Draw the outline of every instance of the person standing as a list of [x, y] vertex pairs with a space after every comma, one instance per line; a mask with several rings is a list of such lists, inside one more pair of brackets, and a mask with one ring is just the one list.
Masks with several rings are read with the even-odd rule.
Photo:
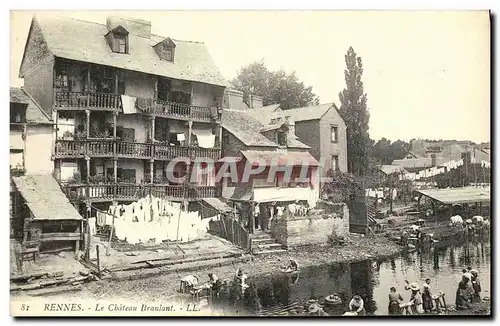
[[254, 211], [255, 227], [258, 231], [260, 227], [259, 220], [260, 222], [260, 208], [258, 203], [256, 203], [254, 207]]
[[423, 286], [422, 299], [422, 304], [424, 312], [429, 313], [432, 311], [433, 307], [433, 301], [432, 297], [431, 286], [430, 287], [431, 280], [427, 277]]
[[405, 282], [405, 289], [407, 290], [411, 290], [410, 302], [412, 302], [411, 306], [413, 314], [417, 315], [418, 313], [419, 315], [419, 307], [421, 304], [421, 300], [420, 289], [417, 283], [415, 283], [409, 284], [407, 280]]
[[400, 303], [404, 300], [400, 293], [396, 291], [396, 290], [395, 286], [390, 288], [389, 299], [389, 308], [388, 306], [389, 315], [399, 315], [401, 314], [400, 309]]

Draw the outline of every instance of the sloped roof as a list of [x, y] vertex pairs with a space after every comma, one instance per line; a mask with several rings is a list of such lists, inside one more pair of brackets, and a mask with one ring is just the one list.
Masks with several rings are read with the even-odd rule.
[[64, 17], [49, 17], [38, 16], [33, 19], [38, 23], [50, 50], [55, 56], [68, 59], [94, 63], [124, 69], [172, 78], [222, 86], [226, 86], [227, 82], [222, 76], [212, 59], [204, 43], [178, 40], [172, 39], [176, 46], [174, 62], [160, 60], [153, 46], [166, 39], [162, 36], [152, 34], [150, 39], [138, 36], [131, 33], [128, 35], [129, 43], [129, 54], [121, 54], [112, 52], [105, 38], [108, 31], [106, 25]]
[[416, 191], [426, 196], [431, 198], [444, 204], [460, 204], [464, 203], [485, 202], [490, 202], [491, 198], [490, 187], [463, 187], [461, 188], [439, 189], [417, 190]]
[[300, 166], [304, 164], [307, 164], [311, 166], [319, 166], [319, 162], [308, 152], [292, 152], [270, 151], [255, 151], [249, 150], [247, 151], [241, 151], [242, 155], [250, 162], [253, 164], [264, 164], [267, 166]]
[[402, 173], [406, 172], [402, 166], [396, 165], [383, 165], [379, 167], [380, 170], [387, 175], [389, 175], [395, 173]]
[[248, 115], [244, 111], [223, 110], [221, 123], [223, 128], [224, 128], [232, 134], [247, 146], [256, 146], [277, 147], [277, 144], [273, 142], [260, 133], [260, 131], [263, 126], [262, 124]]
[[81, 220], [82, 218], [76, 209], [69, 201], [54, 178], [50, 175], [29, 175], [31, 176], [12, 177], [18, 191], [24, 199], [34, 218], [38, 220]]
[[41, 108], [38, 104], [24, 89], [15, 87], [10, 87], [10, 103], [19, 103], [27, 105], [26, 112], [26, 119], [27, 123], [40, 124], [52, 124], [51, 120]]
[[[278, 144], [268, 139], [268, 138], [261, 134], [261, 131], [264, 127], [264, 125], [250, 115], [248, 115], [246, 111], [230, 110], [223, 110], [222, 117], [222, 126], [247, 146], [278, 147]], [[287, 146], [291, 148], [299, 148], [308, 149], [309, 147], [298, 140], [288, 136], [287, 141]]]
[[[406, 169], [413, 168], [431, 168], [432, 166], [432, 159], [430, 158], [417, 158], [413, 159], [406, 159], [394, 160], [391, 165], [401, 166], [401, 167]], [[438, 166], [443, 163], [444, 163], [451, 160], [448, 159], [442, 158], [436, 158], [436, 163]]]
[[264, 106], [251, 109], [248, 110], [248, 114], [259, 121], [264, 124], [266, 124], [270, 123], [271, 118], [275, 113], [283, 111], [278, 107], [281, 105], [277, 104], [273, 104], [273, 105]]
[[332, 103], [328, 103], [326, 104], [322, 104], [315, 106], [311, 106], [305, 107], [286, 110], [281, 110], [279, 114], [282, 116], [289, 116], [294, 121], [305, 121], [312, 120], [321, 119], [328, 110], [335, 105]]

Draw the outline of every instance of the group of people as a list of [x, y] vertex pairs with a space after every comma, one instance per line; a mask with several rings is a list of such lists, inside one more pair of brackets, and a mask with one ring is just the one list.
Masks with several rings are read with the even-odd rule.
[[[431, 280], [427, 278], [421, 290], [420, 286], [415, 282], [410, 284], [406, 279], [405, 284], [405, 290], [410, 290], [410, 297], [409, 306], [411, 310], [412, 314], [417, 314], [421, 312], [420, 306], [422, 306], [422, 310], [426, 313], [428, 313], [432, 311], [434, 307], [433, 296], [431, 288]], [[389, 295], [389, 304], [388, 309], [389, 315], [401, 315], [401, 304], [404, 300], [402, 295], [397, 291], [395, 287], [391, 287]]]
[[[459, 283], [456, 293], [456, 299], [455, 301], [456, 309], [466, 309], [470, 307], [470, 303], [480, 300], [481, 285], [480, 284], [477, 270], [468, 267], [467, 269], [462, 269], [462, 279]], [[440, 296], [438, 295], [433, 295], [431, 287], [431, 280], [427, 278], [421, 289], [417, 283], [410, 284], [408, 281], [405, 281], [405, 290], [410, 290], [411, 293], [409, 302], [412, 314], [418, 314], [423, 310], [424, 313], [429, 313], [434, 310], [434, 300]], [[401, 304], [404, 300], [402, 295], [397, 291], [395, 287], [391, 287], [389, 295], [389, 308], [388, 306], [389, 315], [401, 315]]]
[[462, 279], [459, 283], [456, 293], [456, 297], [455, 301], [456, 309], [461, 310], [469, 308], [471, 303], [475, 302], [480, 300], [481, 287], [478, 275], [478, 271], [469, 267], [462, 270]]

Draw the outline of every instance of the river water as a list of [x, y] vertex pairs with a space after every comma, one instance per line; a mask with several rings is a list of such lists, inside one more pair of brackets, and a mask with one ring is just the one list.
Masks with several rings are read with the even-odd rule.
[[455, 293], [462, 274], [461, 269], [469, 266], [478, 270], [482, 288], [481, 297], [490, 297], [490, 270], [491, 266], [490, 241], [475, 241], [468, 245], [457, 243], [430, 249], [420, 252], [404, 253], [392, 258], [376, 260], [366, 260], [361, 262], [318, 266], [303, 268], [296, 275], [279, 274], [272, 277], [255, 279], [249, 278], [248, 282], [250, 286], [246, 291], [243, 300], [228, 297], [221, 298], [217, 306], [225, 310], [230, 307], [247, 313], [260, 315], [283, 314], [295, 306], [302, 305], [312, 298], [321, 300], [326, 296], [336, 292], [343, 300], [343, 306], [336, 313], [341, 314], [346, 311], [349, 300], [356, 294], [360, 295], [364, 300], [367, 313], [375, 315], [388, 315], [388, 299], [389, 287], [394, 286], [402, 294], [405, 301], [409, 301], [410, 293], [404, 289], [404, 281], [415, 282], [422, 286], [426, 278], [431, 278], [431, 287], [434, 292], [444, 291], [447, 304], [455, 304]]

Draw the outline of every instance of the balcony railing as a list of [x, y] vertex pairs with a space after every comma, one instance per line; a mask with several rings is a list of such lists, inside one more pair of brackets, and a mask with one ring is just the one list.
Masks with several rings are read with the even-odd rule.
[[182, 185], [148, 184], [62, 184], [61, 186], [67, 197], [71, 200], [79, 199], [83, 201], [87, 200], [94, 201], [108, 201], [119, 200], [134, 201], [144, 197], [150, 194], [157, 197], [177, 200], [181, 200], [185, 199], [190, 200], [213, 197], [217, 197], [219, 193], [217, 187], [213, 186], [193, 186], [186, 187]]
[[191, 105], [173, 102], [158, 100], [148, 100], [142, 99], [139, 101], [145, 104], [140, 105], [144, 112], [160, 116], [171, 117], [175, 118], [179, 117], [203, 121], [219, 121], [220, 119], [216, 108], [211, 108]]
[[121, 156], [142, 158], [145, 157], [151, 157], [151, 148], [152, 144], [142, 143], [127, 142], [123, 142], [119, 141], [117, 144], [117, 155]]
[[55, 92], [54, 107], [62, 109], [66, 108], [69, 109], [76, 109], [97, 108], [104, 109], [117, 110], [121, 108], [120, 95], [114, 94], [104, 93], [82, 92]]
[[221, 149], [210, 149], [194, 147], [172, 146], [156, 143], [140, 143], [116, 141], [103, 139], [101, 140], [57, 140], [55, 148], [55, 156], [59, 158], [63, 158], [82, 157], [86, 155], [92, 157], [113, 157], [113, 143], [116, 142], [116, 156], [121, 157], [143, 159], [151, 158], [161, 160], [171, 160], [177, 158], [208, 158], [216, 161], [221, 158]]

